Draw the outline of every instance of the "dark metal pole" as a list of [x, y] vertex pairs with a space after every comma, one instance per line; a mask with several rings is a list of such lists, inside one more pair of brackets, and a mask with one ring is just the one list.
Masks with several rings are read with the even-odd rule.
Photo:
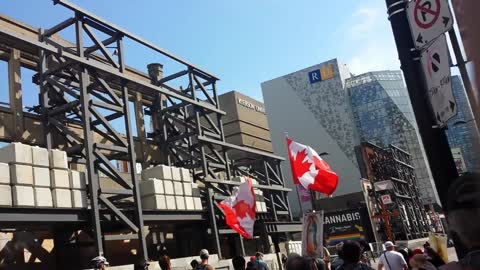
[[409, 94], [411, 102], [424, 146], [441, 203], [445, 208], [448, 195], [448, 187], [458, 176], [453, 157], [447, 139], [446, 135], [443, 129], [433, 128], [436, 124], [433, 118], [429, 103], [420, 60], [420, 55], [418, 51], [414, 49], [414, 43], [411, 34], [406, 12], [407, 2], [402, 0], [386, 0], [387, 8], [398, 53]]

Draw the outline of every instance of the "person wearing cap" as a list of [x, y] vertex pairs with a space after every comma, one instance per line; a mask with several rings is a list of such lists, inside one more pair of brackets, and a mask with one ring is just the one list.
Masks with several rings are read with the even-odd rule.
[[410, 265], [412, 268], [412, 270], [435, 270], [437, 269], [433, 264], [429, 262], [424, 254], [415, 254], [410, 260]]
[[267, 264], [263, 261], [263, 253], [259, 252], [256, 252], [255, 256], [254, 267], [258, 270], [269, 270], [269, 268]]
[[90, 263], [93, 268], [93, 270], [103, 270], [107, 269], [107, 266], [109, 266], [109, 262], [107, 260], [104, 256], [98, 256], [94, 258], [93, 258]]
[[473, 269], [477, 270], [480, 269], [480, 222], [477, 220], [480, 215], [480, 173], [467, 172], [453, 182], [449, 188], [446, 209], [446, 217], [449, 230], [449, 234], [453, 240], [458, 251], [457, 255], [460, 260], [457, 262], [452, 262], [440, 267], [441, 270]]
[[199, 265], [197, 266], [196, 270], [214, 270], [216, 269], [212, 266], [208, 264], [209, 257], [209, 253], [207, 249], [202, 249], [200, 252], [200, 257], [201, 261]]
[[395, 250], [395, 246], [392, 241], [387, 241], [384, 245], [386, 249], [380, 257], [379, 256], [378, 270], [383, 270], [381, 269], [390, 270], [407, 270], [408, 266], [402, 254], [396, 251]]

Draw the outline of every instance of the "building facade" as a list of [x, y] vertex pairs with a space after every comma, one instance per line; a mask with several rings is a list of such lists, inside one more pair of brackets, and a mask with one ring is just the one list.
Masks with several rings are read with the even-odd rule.
[[271, 153], [273, 153], [270, 133], [264, 104], [252, 98], [235, 91], [231, 91], [218, 96], [221, 109], [227, 113], [225, 117], [222, 118], [225, 137], [226, 141], [237, 145], [244, 146]]
[[[354, 147], [360, 143], [354, 123], [348, 94], [345, 89], [345, 80], [350, 77], [350, 73], [345, 65], [339, 63], [337, 58], [311, 67], [264, 82], [261, 85], [272, 138], [274, 153], [287, 158], [287, 151], [285, 139], [286, 132], [294, 140], [310, 146], [320, 153], [325, 152], [330, 153], [323, 157], [339, 176], [339, 184], [334, 196], [353, 194], [358, 195], [361, 191], [360, 180], [361, 176], [357, 162]], [[298, 216], [300, 212], [300, 200], [295, 192], [291, 192], [289, 200], [293, 214]], [[283, 162], [283, 171], [287, 183], [295, 190], [292, 180], [288, 162]], [[347, 195], [346, 198], [331, 206], [332, 210], [346, 208], [349, 200]]]
[[373, 143], [382, 147], [386, 147], [391, 144], [395, 145], [405, 150], [411, 154], [412, 162], [420, 191], [420, 195], [424, 203], [439, 203], [438, 195], [435, 186], [421, 138], [419, 134], [417, 125], [406, 87], [404, 83], [401, 71], [380, 71], [376, 72], [370, 72], [347, 79], [346, 86], [350, 96], [354, 119], [358, 132], [361, 141]]
[[457, 115], [448, 121], [448, 127], [447, 134], [449, 143], [457, 165], [457, 169], [459, 169], [459, 173], [463, 173], [469, 171], [480, 171], [480, 155], [478, 155], [478, 150], [480, 147], [473, 117], [463, 84], [459, 76], [452, 76], [452, 87], [457, 106]]

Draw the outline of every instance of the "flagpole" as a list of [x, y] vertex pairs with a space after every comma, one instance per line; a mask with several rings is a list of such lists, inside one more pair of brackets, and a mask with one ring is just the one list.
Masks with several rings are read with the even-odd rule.
[[[304, 213], [303, 208], [303, 207], [300, 195], [298, 188], [298, 185], [295, 185], [294, 183], [296, 191], [298, 200], [301, 213], [300, 217], [301, 219]], [[284, 132], [286, 138], [288, 138], [288, 132]], [[288, 154], [288, 150], [287, 148], [287, 152]], [[293, 178], [293, 175], [292, 176]], [[293, 181], [292, 182], [293, 184]]]

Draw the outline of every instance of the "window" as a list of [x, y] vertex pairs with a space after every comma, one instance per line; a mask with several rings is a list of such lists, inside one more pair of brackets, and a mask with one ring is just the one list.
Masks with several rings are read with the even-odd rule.
[[21, 76], [22, 100], [24, 111], [28, 111], [31, 108], [40, 104], [39, 99], [39, 86], [36, 84], [32, 82], [32, 78], [35, 73], [36, 72], [27, 68], [21, 67]]

